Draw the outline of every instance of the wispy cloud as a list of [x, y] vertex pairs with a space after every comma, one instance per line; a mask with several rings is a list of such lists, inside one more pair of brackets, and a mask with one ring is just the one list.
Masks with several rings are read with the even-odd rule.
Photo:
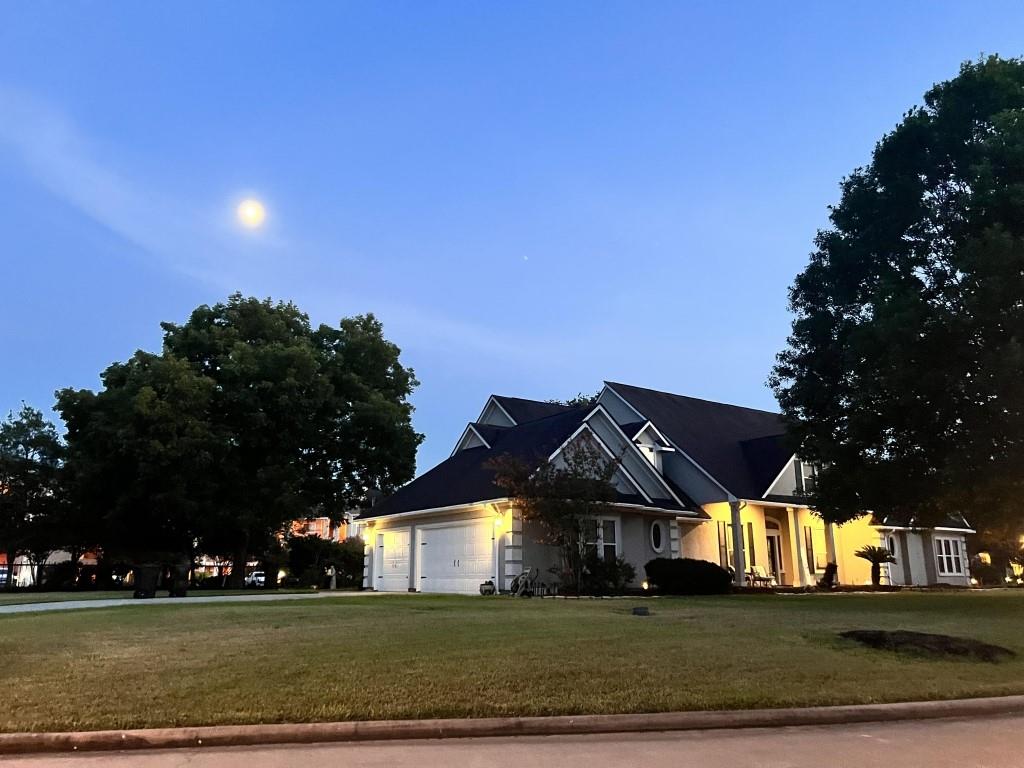
[[551, 340], [525, 338], [457, 319], [448, 312], [350, 288], [352, 295], [326, 294], [322, 282], [297, 282], [293, 267], [300, 254], [311, 255], [323, 249], [286, 241], [281, 233], [253, 238], [235, 230], [224, 220], [211, 215], [209, 203], [185, 201], [167, 196], [158, 181], [147, 181], [124, 171], [115, 158], [103, 158], [103, 150], [64, 111], [30, 94], [0, 85], [0, 151], [12, 154], [34, 180], [55, 196], [132, 244], [164, 267], [225, 291], [242, 290], [256, 293], [287, 288], [299, 303], [326, 320], [335, 320], [336, 308], [344, 306], [346, 314], [374, 310], [386, 323], [390, 334], [422, 352], [446, 356], [453, 363], [475, 367], [480, 357], [528, 365], [556, 359], [559, 351]]
[[51, 105], [21, 91], [0, 86], [0, 151], [9, 150], [36, 181], [56, 196], [170, 268], [206, 282], [223, 283], [228, 279], [234, 249], [209, 227], [202, 212], [180, 202], [161, 195], [155, 185], [140, 184], [97, 158], [97, 147], [83, 135], [69, 117]]

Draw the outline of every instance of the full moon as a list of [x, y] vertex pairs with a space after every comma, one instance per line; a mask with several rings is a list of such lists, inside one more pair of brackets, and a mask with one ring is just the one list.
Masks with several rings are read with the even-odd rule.
[[237, 216], [241, 224], [245, 227], [251, 229], [257, 229], [264, 223], [266, 216], [266, 211], [264, 205], [258, 200], [250, 198], [241, 202], [237, 208]]

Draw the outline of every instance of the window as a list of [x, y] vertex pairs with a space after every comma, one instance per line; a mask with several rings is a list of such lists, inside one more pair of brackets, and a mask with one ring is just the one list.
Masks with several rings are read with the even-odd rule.
[[887, 538], [887, 548], [890, 554], [895, 559], [897, 555], [896, 542], [895, 537], [890, 534]]
[[935, 537], [935, 542], [939, 575], [946, 576], [956, 576], [963, 575], [963, 566], [960, 543], [959, 539]]
[[664, 525], [662, 521], [656, 520], [651, 523], [650, 529], [651, 545], [655, 553], [662, 553], [664, 548], [664, 540], [665, 536]]
[[794, 462], [795, 484], [795, 495], [802, 495], [814, 493], [816, 486], [818, 470], [816, 465], [796, 459]]
[[[733, 526], [724, 522], [718, 522], [719, 540], [719, 551], [720, 563], [723, 568], [730, 569], [734, 568]], [[753, 528], [750, 522], [744, 527], [740, 526], [744, 534], [742, 544], [743, 548], [744, 560], [748, 569], [754, 565], [752, 554]]]
[[727, 523], [719, 521], [718, 526], [719, 552], [719, 561], [722, 568], [727, 570], [730, 566], [732, 545], [728, 534]]
[[815, 570], [814, 561], [814, 531], [812, 530], [810, 525], [804, 525], [804, 547], [807, 551], [807, 566], [813, 574]]
[[619, 545], [618, 522], [618, 518], [594, 518], [584, 522], [583, 531], [583, 540], [585, 551], [597, 555], [599, 559], [613, 560], [617, 558]]

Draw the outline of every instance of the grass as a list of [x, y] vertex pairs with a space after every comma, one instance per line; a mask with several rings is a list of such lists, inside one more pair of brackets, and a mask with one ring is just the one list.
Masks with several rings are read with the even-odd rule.
[[[226, 605], [160, 605], [0, 616], [0, 674], [7, 698], [0, 719], [3, 731], [89, 729], [185, 725], [396, 718], [607, 713], [859, 703], [1024, 693], [1023, 593], [984, 593], [770, 596], [744, 596], [650, 600], [651, 617], [632, 617], [630, 600], [565, 601], [419, 596], [371, 596]], [[906, 629], [966, 636], [1012, 648], [1019, 657], [999, 664], [895, 655], [836, 638], [837, 631], [860, 628]]]
[[[122, 589], [120, 590], [92, 590], [57, 592], [37, 592], [26, 590], [19, 590], [11, 592], [0, 591], [0, 606], [70, 601], [132, 598], [132, 589]], [[279, 594], [309, 592], [311, 589], [284, 589], [271, 591], [247, 589], [205, 589], [189, 591], [187, 597], [204, 596], [216, 596], [246, 594]], [[166, 589], [158, 593], [157, 597], [167, 597]]]

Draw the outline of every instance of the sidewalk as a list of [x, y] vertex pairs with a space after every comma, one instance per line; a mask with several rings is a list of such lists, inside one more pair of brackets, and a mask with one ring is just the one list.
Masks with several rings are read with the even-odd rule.
[[140, 600], [129, 597], [123, 598], [91, 600], [74, 600], [50, 602], [26, 603], [0, 606], [0, 615], [49, 611], [59, 611], [126, 606], [171, 605], [179, 606], [196, 604], [250, 602], [268, 602], [286, 600], [308, 600], [375, 595], [380, 593], [369, 591], [349, 591], [335, 590], [304, 593], [223, 595], [205, 596], [200, 594], [182, 598], [155, 598]]

